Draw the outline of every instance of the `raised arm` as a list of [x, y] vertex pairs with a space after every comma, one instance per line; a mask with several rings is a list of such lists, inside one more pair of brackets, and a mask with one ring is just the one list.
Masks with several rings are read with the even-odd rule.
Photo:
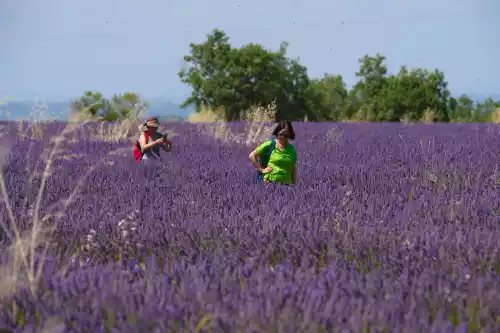
[[150, 143], [146, 143], [146, 139], [143, 133], [140, 136], [139, 141], [141, 148], [142, 151], [146, 150], [155, 146], [161, 143], [163, 143], [163, 139], [159, 139], [154, 141]]

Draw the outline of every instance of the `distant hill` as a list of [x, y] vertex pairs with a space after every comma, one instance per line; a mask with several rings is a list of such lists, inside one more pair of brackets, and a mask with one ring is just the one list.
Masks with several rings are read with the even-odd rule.
[[42, 103], [35, 104], [35, 101], [8, 101], [7, 103], [0, 105], [0, 120], [11, 120], [50, 119], [63, 120], [67, 118], [68, 113], [67, 109], [70, 102], [52, 102], [44, 103], [47, 108], [43, 114], [39, 113], [43, 110], [41, 107]]
[[147, 101], [151, 104], [150, 105], [147, 111], [147, 115], [156, 116], [160, 118], [171, 116], [180, 117], [185, 120], [189, 114], [195, 110], [191, 108], [182, 109], [179, 104], [174, 103], [169, 101], [162, 98], [158, 98], [156, 99], [151, 99]]
[[[68, 116], [68, 107], [70, 103], [69, 101], [50, 101], [43, 103], [39, 102], [36, 105], [34, 101], [9, 101], [4, 104], [0, 104], [0, 120], [19, 120], [42, 119], [66, 120]], [[146, 114], [148, 116], [157, 116], [165, 121], [183, 121], [192, 112], [192, 108], [182, 109], [178, 104], [162, 99], [155, 99], [148, 101], [150, 104]], [[42, 109], [40, 108], [44, 103], [47, 108], [46, 114], [40, 114], [39, 111], [34, 111], [38, 104], [38, 110]]]
[[169, 115], [167, 116], [159, 116], [158, 118], [159, 122], [181, 122], [185, 120], [185, 118], [179, 116]]

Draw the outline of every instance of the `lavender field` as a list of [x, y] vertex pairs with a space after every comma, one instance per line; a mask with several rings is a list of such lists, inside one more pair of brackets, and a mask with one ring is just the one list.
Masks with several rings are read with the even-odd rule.
[[[42, 267], [35, 284], [26, 278], [29, 270], [21, 266], [4, 199], [0, 208], [0, 217], [6, 227], [1, 237], [0, 323], [6, 332], [239, 332], [500, 332], [500, 127], [493, 125], [311, 124], [296, 124], [298, 163], [298, 184], [292, 187], [256, 185], [248, 157], [251, 147], [218, 142], [197, 131], [194, 124], [174, 123], [167, 126], [178, 135], [173, 138], [174, 148], [159, 164], [139, 165], [132, 159], [130, 142], [108, 143], [93, 140], [83, 132], [68, 134], [53, 162], [37, 216], [36, 201], [52, 136], [62, 131], [63, 124], [52, 124], [42, 139], [18, 139], [13, 133], [2, 136], [10, 151], [3, 164], [5, 184], [18, 228], [27, 233], [37, 218], [47, 234], [38, 245], [35, 268]], [[16, 131], [4, 123], [4, 131]]]

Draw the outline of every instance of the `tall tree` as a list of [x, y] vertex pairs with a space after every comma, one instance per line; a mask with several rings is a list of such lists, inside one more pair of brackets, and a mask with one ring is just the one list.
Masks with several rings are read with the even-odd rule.
[[468, 122], [473, 121], [474, 115], [474, 101], [464, 94], [463, 94], [457, 99], [453, 98], [452, 102], [450, 104], [450, 117], [453, 122]]
[[321, 79], [311, 79], [310, 90], [308, 98], [311, 105], [309, 109], [314, 110], [314, 118], [308, 118], [312, 120], [324, 121], [339, 120], [346, 118], [345, 110], [346, 104], [346, 100], [348, 96], [348, 91], [346, 88], [345, 83], [341, 75], [333, 75], [325, 74]]
[[231, 95], [232, 91], [229, 72], [227, 69], [230, 65], [232, 49], [228, 42], [230, 40], [223, 31], [215, 29], [212, 34], [208, 35], [206, 41], [201, 44], [190, 43], [190, 54], [184, 57], [186, 67], [179, 72], [179, 76], [182, 82], [189, 84], [193, 89], [190, 97], [186, 99], [182, 105], [183, 107], [194, 104], [198, 112], [202, 106], [209, 106], [217, 108], [226, 104], [226, 100], [231, 100]]
[[366, 55], [359, 60], [360, 66], [359, 70], [355, 75], [361, 79], [354, 86], [349, 96], [350, 101], [352, 104], [348, 114], [360, 120], [379, 121], [383, 120], [388, 117], [384, 113], [381, 97], [381, 94], [387, 86], [387, 68], [385, 64], [385, 57], [378, 53], [373, 57]]
[[184, 57], [187, 66], [178, 73], [181, 81], [191, 86], [192, 90], [191, 96], [184, 101], [183, 106], [194, 104], [199, 111], [203, 105], [215, 109], [219, 108], [223, 109], [226, 120], [237, 120], [243, 118], [244, 113], [253, 105], [267, 105], [276, 100], [277, 106], [276, 119], [303, 119], [304, 114], [309, 113], [306, 95], [309, 85], [309, 80], [306, 68], [297, 61], [286, 58], [287, 44], [282, 42], [279, 51], [271, 51], [258, 44], [248, 44], [238, 48], [232, 48], [229, 43], [229, 39], [223, 31], [215, 29], [207, 38], [206, 42], [199, 44], [190, 43], [190, 54]]
[[491, 97], [487, 97], [483, 102], [479, 103], [476, 104], [474, 111], [474, 117], [473, 121], [478, 122], [487, 122], [492, 120], [492, 116], [500, 106], [500, 101], [494, 101]]
[[380, 96], [382, 103], [383, 113], [378, 120], [389, 121], [397, 121], [404, 117], [410, 120], [416, 121], [421, 120], [426, 111], [432, 111], [435, 118], [434, 120], [444, 121], [448, 121], [448, 108], [447, 106], [449, 94], [447, 87], [447, 83], [444, 78], [444, 74], [436, 70], [432, 72], [424, 69], [414, 69], [410, 70], [403, 66], [400, 70], [398, 74], [388, 77], [386, 86]]

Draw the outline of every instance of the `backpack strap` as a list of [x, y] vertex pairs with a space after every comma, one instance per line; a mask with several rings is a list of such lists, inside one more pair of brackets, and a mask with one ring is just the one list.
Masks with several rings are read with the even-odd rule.
[[274, 138], [271, 138], [271, 143], [268, 149], [267, 156], [269, 160], [270, 158], [270, 157], [275, 148], [276, 144], [276, 142]]
[[[272, 153], [275, 148], [276, 144], [276, 142], [274, 138], [272, 138], [270, 139], [271, 143], [266, 153], [266, 157], [267, 163], [266, 161], [265, 166], [263, 163], [260, 163], [263, 168], [267, 167], [268, 162], [269, 164], [270, 157]], [[262, 183], [264, 175], [259, 171], [257, 173], [257, 183]], [[259, 160], [262, 162], [262, 158]]]
[[268, 164], [272, 153], [275, 148], [276, 144], [276, 142], [274, 138], [272, 138], [270, 139], [271, 143], [266, 153], [266, 165], [262, 165], [263, 167], [267, 167], [267, 163]]

